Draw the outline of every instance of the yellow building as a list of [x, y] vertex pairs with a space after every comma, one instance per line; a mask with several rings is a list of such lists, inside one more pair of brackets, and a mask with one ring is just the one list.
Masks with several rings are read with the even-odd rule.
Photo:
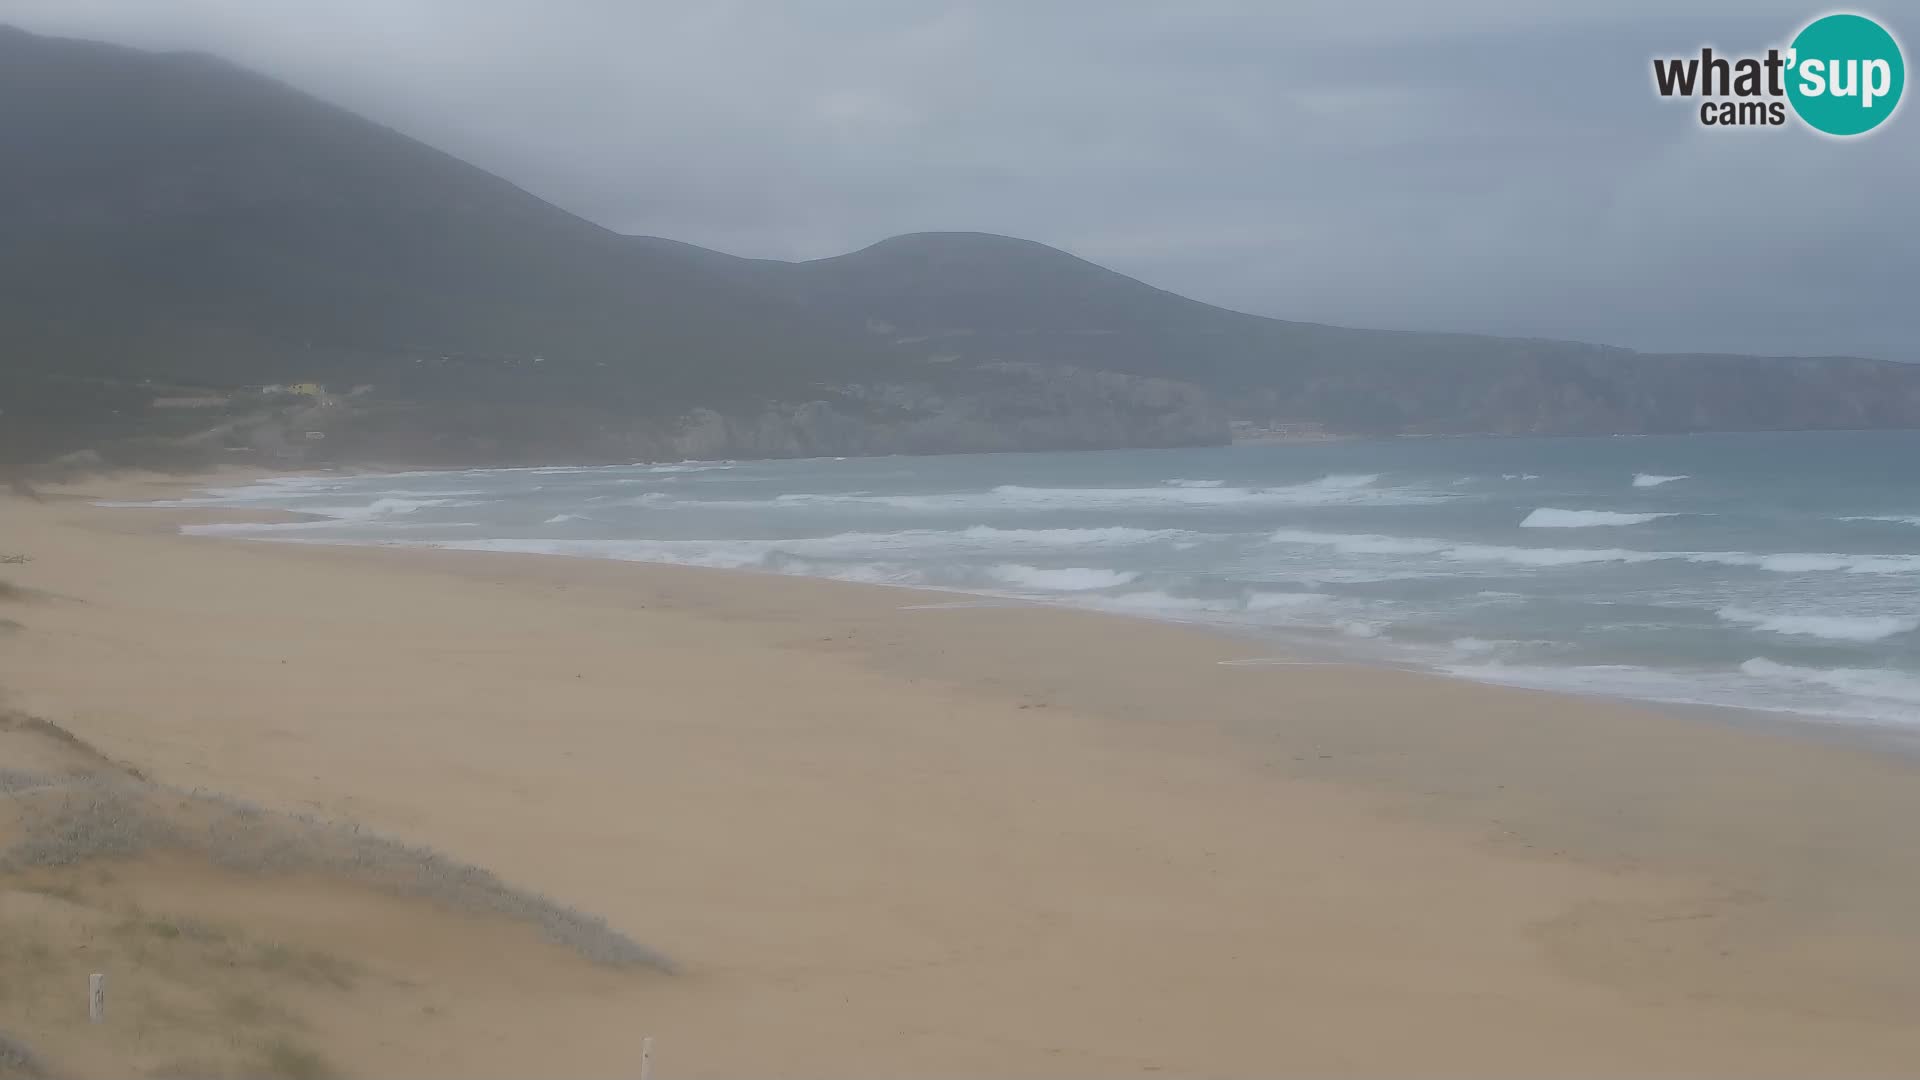
[[313, 397], [320, 397], [324, 395], [324, 387], [320, 384], [309, 382], [293, 383], [287, 387], [287, 391], [291, 393]]

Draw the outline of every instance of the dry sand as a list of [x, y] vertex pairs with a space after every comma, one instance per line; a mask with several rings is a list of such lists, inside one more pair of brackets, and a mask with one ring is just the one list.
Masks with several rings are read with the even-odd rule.
[[[172, 535], [179, 512], [103, 509], [72, 500], [0, 502], [0, 550], [34, 557], [0, 575], [43, 595], [0, 603], [21, 628], [0, 636], [3, 702], [51, 720], [160, 781], [365, 825], [440, 849], [595, 913], [682, 964], [673, 977], [577, 976], [521, 946], [440, 969], [421, 954], [419, 917], [353, 922], [360, 952], [413, 957], [446, 1008], [488, 1018], [485, 1046], [452, 1046], [431, 1023], [330, 1027], [332, 1057], [363, 1073], [633, 1076], [642, 1033], [656, 1038], [656, 1076], [1526, 1075], [1898, 1075], [1920, 1071], [1920, 773], [1909, 759], [1843, 740], [1390, 671], [1332, 666], [1222, 666], [1265, 655], [1258, 646], [1183, 628], [1054, 609], [944, 606], [953, 596], [738, 573], [483, 553], [282, 545]], [[281, 918], [305, 893], [268, 882], [260, 919]], [[120, 482], [91, 495], [157, 494], [158, 485]]]

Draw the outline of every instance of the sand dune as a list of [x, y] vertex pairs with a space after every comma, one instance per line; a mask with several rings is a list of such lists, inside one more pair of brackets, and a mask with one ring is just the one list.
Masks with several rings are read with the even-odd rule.
[[[616, 992], [639, 979], [665, 977], [666, 960], [595, 920], [503, 884], [482, 871], [351, 828], [287, 817], [211, 795], [170, 790], [144, 781], [51, 724], [7, 713], [0, 726], [0, 990], [13, 1062], [0, 1051], [0, 1076], [75, 1075], [235, 1076], [448, 1075], [489, 1068], [487, 1048], [518, 1002], [543, 991], [556, 1006], [584, 993]], [[90, 1023], [82, 992], [94, 972], [108, 974], [108, 1022]]]
[[[444, 930], [469, 944], [437, 946], [444, 908], [377, 890], [356, 894], [354, 921], [313, 914], [345, 895], [297, 876], [239, 882], [207, 913], [161, 864], [126, 863], [127, 894], [167, 916], [227, 919], [251, 940], [281, 935], [400, 980], [442, 964], [426, 991], [366, 978], [347, 993], [315, 987], [300, 997], [342, 1071], [416, 1075], [633, 1075], [639, 1035], [655, 1036], [661, 1077], [762, 1075], [1887, 1075], [1920, 1060], [1919, 856], [1905, 835], [1920, 806], [1912, 764], [1858, 743], [1387, 671], [1219, 663], [1260, 658], [1259, 647], [1174, 627], [1059, 610], [923, 606], [941, 597], [836, 583], [528, 556], [276, 545], [170, 535], [180, 511], [102, 510], [59, 500], [0, 506], [0, 551], [34, 555], [4, 576], [60, 598], [2, 612], [23, 626], [0, 640], [0, 681], [12, 706], [56, 722], [157, 782], [365, 826], [472, 862], [607, 919], [680, 965], [673, 977], [606, 973], [513, 920]], [[398, 1022], [369, 1002], [417, 992], [475, 1025]]]

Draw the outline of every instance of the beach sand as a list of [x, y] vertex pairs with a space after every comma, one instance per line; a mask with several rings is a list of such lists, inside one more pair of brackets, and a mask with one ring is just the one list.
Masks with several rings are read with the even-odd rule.
[[[0, 552], [32, 555], [0, 576], [36, 593], [1, 602], [0, 702], [49, 720], [158, 781], [363, 826], [438, 849], [598, 915], [679, 963], [677, 975], [571, 977], [513, 941], [493, 965], [452, 957], [435, 1000], [488, 1020], [457, 1047], [434, 1024], [373, 1023], [335, 1035], [330, 1056], [359, 1074], [636, 1076], [641, 1036], [655, 1039], [655, 1076], [1538, 1075], [1897, 1075], [1920, 1067], [1920, 770], [1860, 741], [1366, 667], [1229, 663], [1273, 657], [1262, 645], [1177, 626], [1035, 606], [958, 605], [946, 594], [709, 570], [487, 553], [273, 544], [174, 534], [189, 511], [96, 508], [80, 497], [155, 498], [177, 481], [98, 482], [43, 503], [0, 500]], [[419, 955], [417, 914], [356, 931], [361, 949]]]

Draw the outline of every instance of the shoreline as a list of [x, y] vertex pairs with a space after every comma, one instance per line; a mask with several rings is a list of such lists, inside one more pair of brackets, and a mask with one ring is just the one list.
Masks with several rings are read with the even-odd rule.
[[[230, 542], [171, 531], [208, 508], [108, 509], [63, 501], [0, 507], [0, 549], [36, 555], [9, 577], [65, 599], [7, 611], [25, 626], [0, 640], [0, 687], [22, 705], [165, 781], [367, 826], [440, 849], [592, 911], [686, 962], [686, 973], [609, 1003], [626, 1027], [564, 1049], [567, 1072], [606, 1073], [639, 1023], [681, 1075], [1172, 1074], [1497, 1074], [1871, 1075], [1897, 1071], [1920, 1053], [1909, 1019], [1920, 1003], [1920, 860], [1904, 835], [1920, 804], [1913, 762], [1867, 748], [1594, 699], [1370, 667], [1230, 664], [1272, 652], [1205, 628], [1049, 605], [952, 605], [963, 594], [634, 562], [389, 547]], [[535, 1037], [500, 1051], [500, 1075], [554, 1060]]]
[[[1855, 740], [1885, 752], [1920, 757], [1920, 730], [1894, 722], [1792, 709], [1649, 697], [1597, 689], [1538, 686], [1462, 674], [1431, 663], [1370, 654], [1344, 641], [1335, 628], [1266, 629], [1077, 604], [1069, 597], [1037, 598], [964, 588], [847, 580], [743, 567], [706, 567], [681, 563], [557, 552], [502, 552], [498, 553], [711, 571], [778, 578], [801, 577], [850, 585], [983, 599], [1011, 607], [1055, 608], [1175, 626], [1236, 641], [1262, 643], [1301, 654], [1283, 661], [1292, 664], [1302, 659], [1362, 669], [1400, 671], [1479, 686], [1510, 689], [1659, 710], [1684, 718], [1702, 718], [1718, 723], [1773, 728], [1817, 739]], [[446, 551], [485, 550], [443, 546], [434, 542], [301, 540], [189, 531], [197, 525], [293, 524], [328, 520], [325, 516], [284, 509], [222, 510], [216, 506], [189, 508], [113, 503], [106, 509], [205, 510], [207, 519], [179, 522], [182, 533], [206, 538], [343, 547], [386, 547]], [[331, 474], [334, 470], [285, 473], [243, 468], [244, 484], [218, 486], [226, 490], [281, 478]], [[442, 475], [459, 469], [349, 469], [341, 475], [419, 476]], [[205, 495], [217, 486], [183, 479], [179, 491]], [[524, 466], [533, 471], [574, 466]], [[1615, 438], [1623, 436], [1567, 436], [1571, 438]]]

